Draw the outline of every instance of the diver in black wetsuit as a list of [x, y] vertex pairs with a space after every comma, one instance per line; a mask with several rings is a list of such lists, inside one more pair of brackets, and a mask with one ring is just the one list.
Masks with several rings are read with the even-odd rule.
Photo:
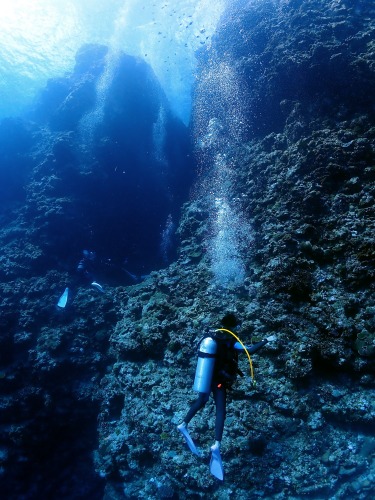
[[[245, 350], [240, 343], [220, 332], [221, 336], [217, 334], [204, 338], [200, 344], [199, 356], [194, 385], [194, 389], [199, 392], [197, 399], [193, 402], [184, 420], [177, 427], [184, 437], [191, 451], [199, 456], [199, 452], [189, 434], [187, 429], [187, 425], [199, 410], [203, 408], [209, 399], [210, 392], [212, 392], [216, 408], [215, 431], [215, 442], [211, 449], [211, 454], [210, 472], [219, 479], [223, 480], [223, 470], [220, 453], [220, 445], [222, 438], [226, 413], [226, 399], [227, 391], [232, 385], [236, 379], [237, 375], [244, 376], [237, 366], [238, 352]], [[224, 329], [236, 328], [237, 320], [233, 313], [228, 313], [221, 322]], [[246, 348], [250, 354], [255, 353], [269, 341], [271, 337]]]
[[85, 284], [89, 284], [100, 292], [104, 293], [104, 289], [94, 278], [94, 271], [96, 259], [96, 252], [88, 250], [82, 250], [82, 256], [76, 268], [76, 275], [71, 278], [71, 282], [69, 286], [65, 288], [64, 292], [59, 299], [57, 305], [58, 309], [64, 309], [68, 303], [68, 299], [72, 292], [77, 289], [80, 285]]
[[110, 258], [104, 260], [102, 259], [98, 261], [97, 256], [95, 251], [85, 249], [82, 252], [81, 258], [78, 263], [76, 269], [76, 275], [71, 280], [70, 286], [66, 288], [64, 292], [59, 299], [57, 305], [58, 309], [64, 309], [68, 302], [68, 298], [74, 290], [83, 285], [89, 285], [102, 293], [106, 293], [104, 287], [95, 279], [94, 275], [99, 267], [106, 270], [106, 274], [109, 274], [109, 271], [115, 272], [116, 274], [125, 273], [126, 277], [131, 279], [131, 284], [138, 283], [147, 278], [147, 275], [142, 275], [138, 276], [131, 273], [121, 265], [121, 266], [114, 265]]
[[77, 266], [77, 274], [83, 281], [91, 283], [93, 281], [94, 277], [93, 278], [94, 265], [96, 258], [96, 253], [92, 251], [86, 250], [82, 250], [82, 257]]
[[109, 258], [104, 260], [102, 259], [98, 262], [96, 252], [88, 250], [82, 250], [82, 257], [77, 266], [77, 273], [81, 281], [85, 282], [90, 284], [102, 292], [103, 288], [94, 278], [94, 272], [95, 268], [100, 266], [103, 271], [104, 268], [109, 275], [111, 271], [117, 275], [121, 273], [125, 273], [126, 277], [131, 279], [131, 284], [139, 283], [144, 280], [148, 275], [141, 275], [139, 276], [132, 273], [121, 265], [117, 265]]

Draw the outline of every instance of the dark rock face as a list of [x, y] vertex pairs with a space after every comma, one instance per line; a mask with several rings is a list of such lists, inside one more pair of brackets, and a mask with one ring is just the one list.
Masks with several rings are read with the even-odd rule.
[[[237, 149], [234, 162], [239, 165], [236, 185], [246, 198], [244, 209], [255, 231], [255, 251], [248, 264], [255, 267], [264, 305], [270, 300], [276, 300], [289, 315], [300, 314], [315, 334], [309, 341], [311, 351], [334, 364], [347, 363], [348, 369], [365, 365], [372, 367], [371, 358], [359, 359], [353, 341], [371, 328], [364, 316], [371, 306], [375, 271], [370, 247], [373, 240], [374, 182], [374, 103], [370, 89], [374, 81], [374, 67], [370, 60], [374, 10], [368, 2], [359, 2], [356, 6], [328, 1], [325, 10], [312, 1], [300, 3], [282, 2], [272, 15], [273, 2], [253, 8], [251, 18], [245, 10], [238, 11], [234, 22], [223, 27], [223, 37], [218, 39], [216, 50], [220, 57], [235, 58], [236, 69], [244, 78], [254, 99], [249, 108], [251, 122], [255, 124], [249, 134], [246, 151]], [[360, 296], [361, 310], [348, 315], [345, 311]], [[368, 347], [361, 352], [371, 354], [374, 348], [365, 336]], [[223, 46], [223, 40], [234, 40], [233, 47]]]
[[[117, 361], [103, 382], [114, 401], [125, 394], [121, 416], [116, 420], [102, 412], [97, 467], [108, 477], [107, 490], [123, 483], [125, 496], [161, 498], [161, 487], [172, 487], [171, 497], [255, 498], [346, 497], [359, 494], [371, 499], [372, 450], [375, 415], [372, 401], [374, 366], [373, 304], [374, 284], [374, 143], [373, 58], [374, 7], [368, 2], [282, 2], [244, 2], [228, 11], [210, 49], [202, 50], [200, 73], [195, 91], [195, 130], [205, 192], [185, 207], [179, 230], [181, 243], [178, 262], [155, 274], [137, 290], [123, 290], [116, 295], [126, 309], [111, 336], [111, 349]], [[213, 442], [213, 412], [207, 407], [191, 422], [192, 436], [206, 453], [202, 462], [190, 454], [175, 430], [194, 398], [191, 388], [196, 360], [196, 345], [206, 327], [215, 327], [226, 310], [235, 311], [241, 319], [241, 335], [246, 342], [275, 333], [277, 340], [254, 357], [258, 386], [254, 391], [243, 379], [229, 397], [223, 447], [226, 482], [219, 486], [209, 474], [207, 464], [209, 447]], [[251, 245], [242, 257], [247, 273], [242, 286], [228, 288], [212, 282], [212, 267], [207, 251], [210, 217], [209, 191], [215, 179], [213, 167], [219, 156], [230, 166], [229, 199], [237, 200], [253, 233]], [[233, 82], [233, 74], [240, 90], [240, 100], [224, 84]], [[220, 71], [227, 71], [227, 80], [220, 79]], [[208, 140], [214, 136], [216, 151]]]
[[[97, 420], [102, 399], [100, 380], [112, 358], [108, 350], [111, 332], [120, 318], [108, 286], [133, 283], [137, 275], [165, 265], [160, 250], [161, 236], [167, 220], [177, 223], [182, 202], [186, 199], [192, 177], [191, 148], [187, 129], [171, 112], [162, 90], [150, 68], [142, 61], [119, 53], [115, 60], [108, 59], [106, 47], [87, 46], [78, 53], [76, 67], [72, 75], [49, 81], [28, 120], [8, 119], [0, 123], [0, 216], [2, 224], [0, 235], [0, 383], [2, 414], [0, 437], [0, 466], [4, 495], [10, 498], [103, 498], [103, 481], [94, 469], [92, 454], [97, 442]], [[81, 279], [76, 273], [83, 249], [95, 250], [96, 254], [90, 281]], [[68, 303], [64, 310], [55, 306], [66, 286], [70, 288]], [[103, 294], [89, 285], [96, 278], [108, 292]], [[112, 71], [107, 82], [106, 71]]]
[[[194, 129], [202, 174], [200, 196], [185, 205], [179, 225], [178, 259], [166, 269], [153, 272], [146, 281], [134, 286], [113, 286], [106, 295], [80, 285], [65, 312], [53, 313], [57, 297], [71, 277], [59, 265], [92, 240], [80, 234], [95, 226], [97, 250], [113, 249], [113, 240], [105, 231], [116, 205], [119, 217], [110, 223], [119, 233], [126, 211], [118, 203], [123, 188], [133, 204], [149, 189], [159, 189], [159, 178], [131, 191], [115, 166], [130, 170], [139, 182], [149, 166], [152, 128], [158, 114], [147, 89], [156, 94], [155, 83], [142, 87], [151, 74], [141, 62], [141, 88], [151, 100], [146, 124], [134, 118], [134, 128], [142, 133], [142, 148], [136, 149], [125, 109], [129, 106], [121, 85], [113, 91], [121, 99], [109, 99], [101, 110], [106, 118], [94, 137], [93, 157], [89, 162], [87, 142], [80, 144], [77, 136], [80, 120], [93, 106], [92, 83], [103, 72], [105, 50], [92, 47], [78, 57], [75, 75], [70, 82], [55, 81], [42, 99], [39, 117], [49, 129], [38, 128], [39, 142], [35, 151], [25, 207], [12, 219], [11, 208], [4, 215], [1, 299], [2, 357], [5, 368], [0, 377], [6, 421], [1, 437], [0, 459], [12, 487], [25, 468], [15, 460], [23, 452], [25, 463], [44, 464], [54, 451], [42, 455], [31, 436], [54, 436], [57, 428], [73, 440], [65, 446], [56, 438], [63, 459], [73, 450], [89, 467], [83, 471], [61, 459], [53, 463], [57, 485], [44, 476], [36, 485], [36, 492], [63, 497], [64, 470], [72, 471], [69, 490], [92, 499], [91, 485], [100, 498], [332, 498], [372, 498], [375, 410], [373, 402], [374, 378], [374, 146], [373, 59], [374, 7], [366, 1], [349, 2], [288, 0], [277, 2], [242, 2], [225, 16], [211, 47], [200, 54], [201, 65], [195, 92]], [[254, 356], [256, 388], [244, 376], [228, 397], [226, 426], [222, 446], [226, 482], [218, 484], [208, 472], [209, 450], [214, 438], [214, 415], [210, 401], [191, 423], [191, 435], [203, 451], [203, 461], [189, 453], [175, 427], [184, 417], [191, 401], [197, 343], [206, 329], [217, 326], [228, 309], [241, 319], [240, 337], [247, 343], [274, 334], [277, 338]], [[224, 158], [231, 167], [227, 198], [236, 200], [253, 234], [248, 250], [241, 255], [247, 276], [239, 286], [222, 286], [213, 280], [209, 252], [211, 171], [216, 158]], [[188, 143], [182, 127], [169, 118], [166, 128], [164, 155], [154, 154], [171, 165]], [[227, 70], [242, 90], [239, 100], [225, 85], [219, 89], [216, 68]], [[179, 194], [179, 177], [167, 169], [165, 174]], [[123, 57], [123, 69], [137, 66], [139, 62]], [[120, 142], [131, 162], [122, 162]], [[14, 425], [11, 418], [19, 409], [20, 421]], [[16, 495], [34, 493], [19, 486]], [[207, 136], [217, 136], [215, 151]], [[88, 455], [93, 449], [95, 476]], [[76, 215], [82, 210], [87, 228]], [[170, 147], [179, 137], [181, 148]], [[238, 116], [230, 106], [240, 104]], [[246, 359], [239, 364], [246, 374]], [[73, 427], [81, 439], [74, 441]]]
[[1, 157], [0, 172], [0, 188], [1, 202], [5, 213], [8, 203], [12, 200], [17, 199], [23, 201], [23, 190], [29, 171], [31, 164], [31, 160], [29, 154], [32, 142], [32, 127], [24, 123], [18, 119], [9, 118], [3, 120], [0, 124], [0, 153]]
[[[261, 136], [273, 132], [281, 132], [292, 109], [282, 106], [282, 101], [298, 101], [308, 120], [315, 116], [321, 121], [325, 118], [339, 117], [343, 119], [352, 118], [355, 113], [367, 112], [373, 120], [374, 114], [372, 92], [374, 70], [371, 50], [373, 8], [369, 1], [349, 2], [328, 2], [323, 5], [313, 0], [302, 2], [285, 1], [279, 2], [267, 1], [259, 5], [251, 2], [235, 3], [230, 10], [215, 44], [215, 53], [221, 59], [228, 59], [234, 62], [238, 74], [242, 75], [250, 90], [248, 108], [252, 118], [252, 134]], [[292, 119], [296, 128], [299, 120]]]
[[[41, 95], [31, 118], [36, 121], [33, 126], [10, 120], [3, 123], [2, 168], [4, 185], [9, 185], [8, 198], [15, 189], [14, 200], [19, 191], [26, 193], [26, 202], [16, 226], [27, 224], [28, 244], [33, 248], [33, 263], [27, 264], [25, 258], [23, 273], [35, 274], [35, 265], [48, 269], [57, 267], [62, 264], [73, 267], [83, 248], [94, 248], [102, 260], [111, 260], [112, 273], [120, 283], [125, 276], [121, 268], [125, 260], [135, 270], [143, 269], [144, 273], [161, 266], [160, 246], [161, 234], [170, 213], [176, 223], [182, 202], [186, 199], [192, 178], [189, 137], [186, 129], [170, 112], [164, 95], [151, 69], [142, 61], [119, 53], [114, 60], [108, 56], [106, 47], [88, 46], [80, 50], [74, 73], [63, 79], [51, 80]], [[8, 265], [0, 271], [3, 279], [19, 275], [20, 267]], [[20, 239], [12, 241], [8, 252], [10, 261], [19, 257], [12, 247]], [[106, 83], [106, 72], [112, 77]]]
[[38, 122], [48, 123], [49, 127], [53, 130], [62, 131], [66, 130], [68, 131], [77, 129], [80, 120], [85, 113], [90, 111], [95, 104], [96, 98], [96, 83], [105, 69], [105, 59], [108, 52], [108, 48], [103, 46], [93, 45], [86, 45], [79, 50], [76, 56], [76, 65], [73, 74], [63, 77], [49, 80], [45, 89], [41, 92], [36, 107], [32, 113], [32, 117]]

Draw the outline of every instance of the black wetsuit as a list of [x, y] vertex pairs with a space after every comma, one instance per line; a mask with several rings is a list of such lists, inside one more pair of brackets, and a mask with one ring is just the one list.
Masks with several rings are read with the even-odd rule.
[[82, 282], [89, 283], [91, 283], [94, 279], [93, 273], [94, 267], [94, 258], [89, 258], [85, 256], [83, 256], [83, 257], [79, 262], [77, 266], [77, 274], [79, 278]]
[[[227, 390], [232, 384], [236, 377], [236, 373], [242, 375], [238, 367], [235, 374], [233, 369], [231, 373], [227, 373], [227, 367], [224, 360], [231, 357], [219, 356], [216, 360], [211, 388], [216, 408], [215, 429], [215, 441], [221, 441], [223, 433], [226, 414], [226, 398]], [[203, 393], [199, 392], [197, 399], [192, 404], [184, 420], [188, 424], [198, 411], [203, 408], [209, 399], [210, 393]], [[233, 342], [229, 341], [219, 344], [219, 351], [225, 349], [232, 350], [233, 355], [232, 358], [235, 359], [237, 351], [244, 350], [235, 348]], [[254, 353], [266, 344], [268, 340], [264, 340], [246, 348], [250, 354]]]
[[[221, 441], [224, 428], [224, 424], [226, 415], [226, 389], [225, 385], [218, 386], [218, 384], [214, 383], [211, 386], [211, 390], [213, 394], [214, 399], [216, 408], [215, 431], [215, 441]], [[199, 393], [198, 398], [194, 401], [189, 410], [184, 420], [188, 424], [191, 420], [201, 408], [203, 408], [209, 399], [210, 393]]]

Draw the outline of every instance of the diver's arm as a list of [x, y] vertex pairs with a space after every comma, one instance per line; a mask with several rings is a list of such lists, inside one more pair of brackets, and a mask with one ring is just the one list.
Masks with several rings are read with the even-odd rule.
[[[245, 346], [250, 355], [256, 352], [266, 344], [270, 341], [274, 340], [275, 338], [276, 337], [272, 336], [262, 340], [261, 341], [250, 346]], [[235, 342], [234, 347], [237, 350], [243, 350], [243, 346], [238, 342]]]

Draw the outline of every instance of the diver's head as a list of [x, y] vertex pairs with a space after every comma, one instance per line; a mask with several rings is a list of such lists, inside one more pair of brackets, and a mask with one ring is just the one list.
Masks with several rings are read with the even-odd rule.
[[234, 329], [237, 325], [238, 327], [239, 322], [237, 318], [234, 313], [230, 312], [229, 312], [225, 314], [225, 315], [221, 320], [221, 324], [223, 328], [230, 329]]
[[84, 250], [83, 251], [83, 255], [84, 259], [91, 260], [89, 261], [94, 261], [96, 257], [96, 253], [94, 251]]

